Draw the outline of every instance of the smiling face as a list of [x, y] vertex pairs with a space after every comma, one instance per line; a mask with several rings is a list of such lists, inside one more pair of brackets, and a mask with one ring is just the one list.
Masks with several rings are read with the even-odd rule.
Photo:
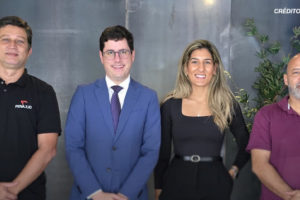
[[119, 84], [122, 82], [129, 76], [131, 67], [134, 61], [135, 55], [135, 51], [133, 50], [129, 55], [127, 58], [121, 58], [119, 53], [116, 53], [114, 58], [112, 59], [109, 58], [105, 55], [107, 51], [111, 51], [118, 52], [121, 50], [130, 50], [126, 39], [122, 39], [122, 40], [115, 41], [113, 40], [109, 40], [106, 42], [104, 44], [103, 52], [99, 51], [99, 55], [102, 63], [106, 72], [106, 74], [114, 83]]
[[8, 25], [1, 28], [0, 29], [0, 66], [1, 68], [10, 69], [20, 69], [25, 67], [25, 64], [32, 51], [31, 48], [29, 50], [29, 45], [27, 39], [27, 35], [24, 29], [21, 28], [16, 26], [10, 25]]
[[212, 56], [211, 55], [209, 51], [205, 48], [200, 48], [202, 49], [197, 49], [193, 51], [187, 64], [187, 67], [185, 68], [185, 72], [188, 77], [193, 88], [196, 87], [209, 87], [209, 85], [213, 76], [214, 76], [216, 72], [216, 68], [213, 62]]
[[299, 100], [300, 100], [300, 54], [298, 54], [291, 59], [288, 65], [287, 72], [288, 73], [284, 74], [284, 79], [285, 85], [287, 85], [289, 89], [289, 92], [290, 96], [291, 96]]

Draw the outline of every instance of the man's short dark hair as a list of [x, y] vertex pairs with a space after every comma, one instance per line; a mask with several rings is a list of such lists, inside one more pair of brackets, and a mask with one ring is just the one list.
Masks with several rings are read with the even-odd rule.
[[115, 26], [107, 27], [102, 33], [99, 39], [99, 41], [100, 51], [103, 52], [104, 47], [104, 43], [108, 41], [109, 40], [119, 41], [120, 40], [126, 39], [131, 52], [134, 50], [134, 41], [132, 33], [131, 33], [124, 27], [120, 25]]
[[27, 35], [27, 39], [29, 47], [29, 49], [31, 48], [32, 44], [32, 30], [30, 26], [29, 26], [27, 22], [19, 17], [15, 16], [7, 16], [0, 19], [0, 28], [1, 28], [8, 25], [16, 26], [24, 29]]

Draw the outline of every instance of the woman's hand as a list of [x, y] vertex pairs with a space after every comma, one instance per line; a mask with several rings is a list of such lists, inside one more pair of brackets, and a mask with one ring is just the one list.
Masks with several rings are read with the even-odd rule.
[[162, 191], [162, 189], [155, 189], [155, 200], [159, 200], [159, 197]]
[[235, 179], [239, 171], [238, 167], [234, 165], [233, 165], [228, 172], [232, 178], [233, 179]]

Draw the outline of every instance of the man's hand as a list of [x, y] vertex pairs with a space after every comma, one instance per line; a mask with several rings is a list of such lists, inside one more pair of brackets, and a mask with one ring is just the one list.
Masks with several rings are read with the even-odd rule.
[[17, 199], [17, 195], [13, 193], [8, 189], [17, 185], [17, 183], [15, 182], [0, 182], [0, 200], [15, 200]]
[[120, 194], [108, 193], [104, 192], [100, 191], [101, 192], [98, 192], [94, 195], [92, 197], [93, 200], [128, 200], [128, 198], [123, 195], [119, 193]]
[[300, 200], [300, 190], [293, 190], [295, 191], [287, 192], [290, 196], [291, 194], [291, 196], [290, 200]]
[[118, 193], [119, 196], [125, 200], [128, 200], [128, 198], [124, 195], [122, 193]]

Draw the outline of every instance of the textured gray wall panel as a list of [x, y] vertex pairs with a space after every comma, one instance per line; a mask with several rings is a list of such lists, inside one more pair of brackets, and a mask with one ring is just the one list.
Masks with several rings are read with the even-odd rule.
[[[300, 8], [299, 0], [254, 0], [250, 1], [244, 0], [120, 0], [53, 0], [49, 1], [37, 0], [0, 0], [0, 17], [11, 15], [17, 15], [28, 21], [33, 30], [33, 53], [27, 64], [28, 72], [50, 83], [55, 88], [59, 102], [63, 129], [71, 98], [77, 85], [91, 82], [98, 78], [104, 76], [104, 71], [98, 56], [98, 37], [105, 27], [118, 24], [126, 26], [133, 32], [135, 39], [136, 59], [132, 69], [132, 77], [157, 91], [161, 100], [174, 86], [177, 70], [177, 64], [184, 49], [191, 41], [198, 39], [206, 39], [212, 41], [220, 51], [226, 70], [230, 71], [236, 85], [248, 90], [253, 94], [251, 87], [256, 76], [253, 69], [258, 63], [255, 53], [259, 47], [255, 40], [246, 36], [242, 24], [247, 17], [254, 17], [258, 27], [263, 33], [270, 34], [272, 40], [279, 40], [283, 45], [283, 49], [287, 50], [287, 45], [291, 32], [292, 27], [299, 24], [300, 15], [274, 15], [274, 8]], [[73, 180], [65, 159], [63, 134], [59, 139], [57, 155], [47, 169], [48, 181], [48, 200], [55, 200], [68, 199], [71, 185]], [[239, 179], [235, 182], [232, 200], [253, 200], [258, 199], [259, 191], [259, 183], [255, 176], [250, 172], [250, 162], [241, 173]], [[226, 164], [231, 163], [236, 151], [236, 147], [230, 135], [227, 137]], [[153, 199], [153, 182], [152, 177], [149, 182], [150, 194], [150, 199]]]

